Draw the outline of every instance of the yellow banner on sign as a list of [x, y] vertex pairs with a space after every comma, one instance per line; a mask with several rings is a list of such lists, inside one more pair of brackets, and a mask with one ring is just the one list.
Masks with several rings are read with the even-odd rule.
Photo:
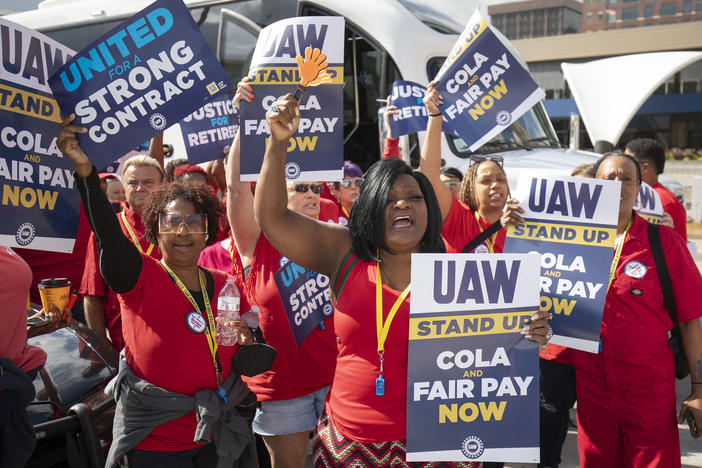
[[469, 336], [514, 333], [519, 333], [522, 328], [530, 322], [530, 317], [536, 313], [537, 309], [514, 312], [483, 314], [456, 315], [414, 318], [410, 317], [410, 325], [409, 340], [462, 337]]
[[616, 228], [602, 228], [587, 226], [556, 224], [537, 222], [525, 222], [515, 226], [509, 225], [507, 229], [507, 237], [519, 238], [520, 239], [583, 245], [590, 245], [606, 247], [613, 247], [616, 234]]
[[[300, 80], [300, 74], [297, 65], [291, 65], [283, 67], [278, 66], [272, 67], [259, 67], [250, 74], [252, 78], [249, 84], [262, 84], [289, 85], [296, 86]], [[329, 73], [331, 81], [323, 84], [343, 84], [343, 66], [331, 66], [324, 69]]]
[[59, 107], [56, 101], [52, 98], [48, 98], [42, 95], [30, 92], [0, 84], [0, 109], [59, 123], [61, 122]]

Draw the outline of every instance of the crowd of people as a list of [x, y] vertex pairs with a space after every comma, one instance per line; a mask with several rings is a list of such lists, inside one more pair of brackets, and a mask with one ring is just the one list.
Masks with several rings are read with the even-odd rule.
[[[26, 326], [27, 297], [40, 276], [69, 276], [83, 298], [73, 315], [121, 351], [119, 373], [106, 390], [117, 400], [112, 443], [106, 462], [110, 468], [126, 460], [130, 467], [248, 467], [269, 459], [273, 468], [304, 467], [311, 446], [315, 467], [380, 466], [463, 467], [481, 464], [455, 461], [420, 463], [405, 460], [407, 359], [408, 351], [411, 253], [502, 253], [507, 225], [522, 223], [520, 202], [511, 197], [501, 155], [474, 155], [465, 176], [455, 168], [441, 168], [442, 98], [432, 82], [423, 100], [429, 116], [418, 171], [399, 159], [397, 139], [388, 134], [384, 157], [365, 171], [346, 160], [341, 181], [287, 182], [284, 175], [288, 140], [297, 130], [302, 113], [292, 94], [276, 101], [265, 114], [271, 133], [257, 185], [240, 181], [241, 144], [237, 133], [225, 156], [203, 168], [176, 159], [164, 167], [163, 159], [139, 154], [123, 162], [120, 176], [98, 173], [75, 137], [87, 130], [65, 117], [58, 136], [59, 150], [75, 164], [75, 184], [83, 202], [75, 253], [64, 261], [27, 253], [26, 262], [10, 248], [0, 248], [6, 340], [0, 342], [0, 375], [0, 387], [11, 388], [11, 374], [24, 391], [11, 403], [0, 397], [0, 417], [13, 411], [18, 419], [32, 397], [31, 382], [47, 356], [27, 343], [27, 336], [65, 326], [72, 321], [71, 311], [48, 310], [42, 330]], [[572, 175], [621, 181], [616, 247], [602, 321], [600, 353], [585, 353], [548, 344], [550, 313], [541, 310], [522, 333], [541, 346], [541, 466], [558, 466], [572, 405], [578, 400], [578, 450], [583, 467], [680, 467], [677, 421], [688, 411], [702, 425], [702, 314], [690, 297], [702, 287], [702, 278], [686, 247], [685, 214], [680, 202], [657, 181], [665, 162], [662, 146], [653, 140], [634, 140], [621, 152], [606, 153], [592, 166], [577, 168]], [[658, 231], [674, 294], [678, 322], [691, 374], [691, 391], [677, 414], [675, 403], [675, 368], [667, 334], [674, 325], [665, 305], [646, 222], [633, 209], [642, 180], [659, 193], [669, 217]], [[335, 311], [297, 345], [274, 276], [290, 262], [327, 277]], [[230, 298], [219, 300], [226, 283], [240, 290], [239, 312], [248, 319], [221, 319]], [[238, 84], [234, 104], [256, 102], [247, 77]], [[264, 348], [248, 346], [255, 341], [276, 349], [275, 360], [265, 366]], [[32, 452], [25, 437], [13, 452], [20, 458]], [[233, 343], [218, 340], [222, 330], [236, 337]], [[377, 392], [377, 376], [383, 378], [384, 392]], [[388, 106], [386, 119], [396, 110]]]

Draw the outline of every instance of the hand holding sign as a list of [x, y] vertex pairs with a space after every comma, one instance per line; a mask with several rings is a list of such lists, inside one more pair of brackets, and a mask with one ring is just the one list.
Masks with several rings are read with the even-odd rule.
[[430, 116], [441, 114], [439, 107], [441, 105], [443, 105], [443, 99], [440, 93], [435, 87], [438, 83], [438, 81], [434, 80], [429, 85], [427, 88], [426, 93], [423, 99], [424, 105], [425, 105]]
[[275, 102], [270, 108], [266, 114], [266, 118], [270, 128], [272, 141], [283, 142], [287, 144], [289, 140], [297, 130], [300, 121], [299, 104], [297, 100], [292, 94], [288, 93], [284, 98]]
[[312, 87], [321, 84], [324, 79], [331, 81], [328, 73], [320, 77], [320, 72], [328, 67], [326, 60], [326, 55], [322, 53], [320, 49], [308, 46], [305, 50], [305, 55], [304, 62], [302, 56], [297, 55], [296, 59], [301, 78], [298, 86], [295, 92], [295, 97], [298, 101], [306, 88], [312, 83]]
[[75, 118], [75, 114], [71, 114], [62, 121], [60, 125], [57, 143], [60, 151], [74, 163], [76, 172], [80, 177], [85, 178], [92, 172], [92, 162], [80, 147], [76, 138], [76, 133], [86, 133], [88, 130], [84, 127], [76, 125], [71, 125]]

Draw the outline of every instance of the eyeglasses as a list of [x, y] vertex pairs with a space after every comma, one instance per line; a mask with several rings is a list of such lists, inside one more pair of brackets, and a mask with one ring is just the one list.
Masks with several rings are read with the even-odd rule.
[[193, 234], [204, 234], [208, 232], [207, 215], [198, 213], [190, 214], [184, 218], [180, 215], [172, 213], [159, 213], [159, 234], [174, 234], [180, 232], [182, 224], [186, 226], [188, 233]]
[[321, 194], [323, 190], [323, 186], [320, 184], [295, 184], [294, 187], [294, 191], [301, 193], [307, 193], [308, 190], [310, 190], [315, 194]]
[[461, 182], [453, 181], [447, 181], [445, 182], [444, 182], [447, 186], [453, 188], [453, 187], [457, 187], [461, 185]]
[[364, 178], [356, 178], [354, 179], [344, 179], [339, 182], [341, 186], [345, 188], [349, 188], [354, 184], [358, 187], [360, 188], [364, 182]]
[[502, 166], [503, 166], [504, 159], [501, 155], [497, 154], [482, 155], [480, 154], [474, 154], [470, 156], [470, 166], [474, 163], [478, 163], [486, 161], [492, 161]]

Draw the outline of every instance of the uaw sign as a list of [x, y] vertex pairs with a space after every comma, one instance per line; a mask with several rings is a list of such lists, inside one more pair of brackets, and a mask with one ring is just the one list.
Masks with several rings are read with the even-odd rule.
[[439, 82], [437, 87], [443, 98], [443, 104], [439, 106], [444, 120], [469, 146], [470, 151], [474, 151], [507, 128], [540, 100], [545, 97], [544, 91], [534, 82], [529, 73], [509, 51], [476, 10], [435, 78]]
[[0, 245], [69, 253], [72, 252], [78, 224], [80, 197], [74, 188], [73, 165], [58, 149], [56, 140], [61, 119], [58, 105], [47, 83], [48, 77], [73, 56], [74, 52], [42, 34], [0, 18], [0, 43], [2, 50], [0, 65], [0, 193]]
[[407, 386], [407, 461], [484, 461], [539, 462], [539, 389], [538, 344], [519, 333], [539, 310], [539, 255], [491, 254], [413, 254], [411, 266], [412, 279]]
[[134, 147], [135, 142], [143, 142], [180, 120], [220, 93], [231, 88], [232, 84], [204, 39], [187, 8], [181, 0], [159, 0], [117, 26], [82, 50], [62, 67], [48, 80], [64, 116], [75, 112], [77, 125], [88, 127], [88, 134], [78, 134], [79, 145], [91, 158], [96, 167], [101, 169]]
[[278, 98], [294, 91], [301, 78], [296, 57], [304, 57], [306, 48], [318, 49], [327, 56], [328, 66], [325, 71], [329, 80], [317, 86], [308, 87], [300, 99], [300, 123], [296, 134], [289, 140], [285, 173], [287, 180], [314, 181], [325, 181], [340, 180], [343, 176], [343, 109], [344, 17], [315, 16], [292, 18], [279, 21], [263, 29], [259, 36], [249, 71], [250, 83], [255, 99], [250, 103], [244, 101], [240, 102], [241, 148], [241, 181], [257, 181], [270, 135], [270, 131], [265, 116], [267, 111]]
[[594, 353], [598, 352], [602, 317], [608, 286], [617, 226], [621, 183], [617, 181], [565, 176], [544, 176], [542, 172], [529, 171], [521, 173], [514, 195], [524, 210], [522, 215], [524, 222], [514, 226], [508, 226], [504, 252], [541, 254], [540, 307], [554, 314], [551, 323], [554, 334], [552, 343]]

